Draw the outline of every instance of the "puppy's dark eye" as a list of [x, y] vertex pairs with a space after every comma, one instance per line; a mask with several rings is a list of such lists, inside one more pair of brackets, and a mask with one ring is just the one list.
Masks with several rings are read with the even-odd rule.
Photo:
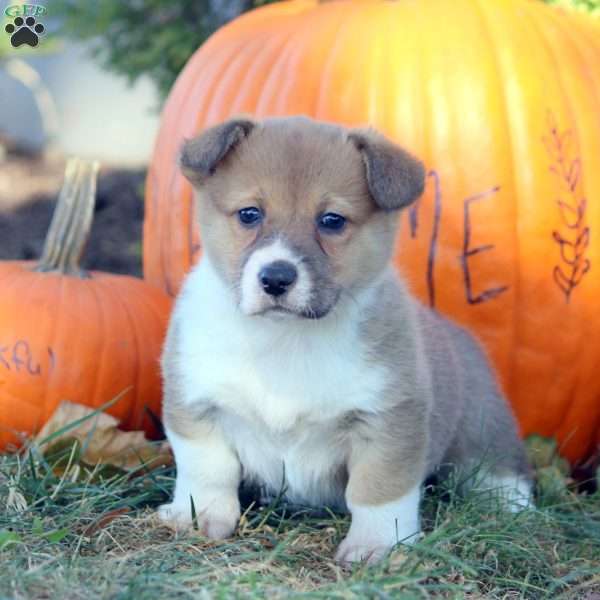
[[263, 214], [261, 210], [256, 207], [247, 207], [238, 211], [238, 217], [240, 221], [243, 225], [251, 227], [256, 225], [260, 223], [263, 218]]
[[320, 229], [329, 232], [337, 232], [341, 231], [344, 227], [346, 223], [346, 218], [338, 214], [334, 213], [325, 213], [318, 218], [317, 223]]

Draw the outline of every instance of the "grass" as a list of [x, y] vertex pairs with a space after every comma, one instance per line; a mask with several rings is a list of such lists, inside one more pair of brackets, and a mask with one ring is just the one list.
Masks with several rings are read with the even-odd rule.
[[236, 537], [223, 542], [211, 542], [193, 535], [177, 536], [154, 521], [153, 509], [169, 497], [175, 480], [172, 467], [126, 473], [105, 467], [87, 468], [69, 461], [70, 451], [67, 447], [44, 456], [40, 451], [0, 456], [0, 563], [0, 598], [96, 599], [221, 598], [325, 598], [330, 599], [397, 598], [600, 599], [600, 493], [574, 493], [551, 466], [540, 467], [537, 508], [513, 516], [494, 509], [473, 495], [458, 498], [452, 483], [427, 491], [423, 508], [424, 538], [411, 549], [400, 547], [381, 565], [343, 570], [331, 559], [350, 522], [347, 516], [291, 508], [279, 503], [261, 509], [251, 506], [244, 515]]

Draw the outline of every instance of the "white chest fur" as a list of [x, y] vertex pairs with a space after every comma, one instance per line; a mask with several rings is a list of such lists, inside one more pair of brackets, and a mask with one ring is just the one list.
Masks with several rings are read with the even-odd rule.
[[345, 509], [344, 490], [345, 486], [344, 465], [347, 453], [345, 436], [336, 427], [336, 423], [311, 425], [300, 425], [288, 431], [276, 432], [255, 421], [249, 421], [229, 413], [222, 413], [221, 423], [231, 444], [235, 449], [242, 465], [244, 481], [260, 485], [264, 495], [274, 496], [284, 492], [288, 500], [296, 503]]
[[232, 295], [215, 273], [208, 260], [204, 260], [189, 277], [176, 307], [176, 319], [179, 324], [179, 371], [184, 387], [184, 400], [187, 404], [208, 401], [220, 409], [223, 429], [237, 451], [246, 473], [277, 489], [281, 487], [284, 470], [289, 494], [305, 501], [322, 502], [314, 495], [326, 493], [321, 481], [332, 479], [332, 472], [342, 461], [345, 450], [339, 434], [339, 420], [350, 411], [375, 411], [387, 380], [384, 371], [366, 360], [365, 349], [358, 330], [359, 303], [349, 303], [321, 320], [292, 319], [274, 320], [261, 316], [248, 317], [240, 313], [233, 301]]

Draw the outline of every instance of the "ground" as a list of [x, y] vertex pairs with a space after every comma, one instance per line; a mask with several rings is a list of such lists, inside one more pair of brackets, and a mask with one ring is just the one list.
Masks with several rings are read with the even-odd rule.
[[[600, 494], [593, 485], [576, 485], [565, 476], [564, 464], [551, 457], [537, 462], [538, 488], [537, 508], [514, 515], [505, 513], [476, 496], [458, 498], [453, 481], [428, 488], [423, 507], [425, 537], [410, 549], [400, 545], [386, 562], [376, 567], [343, 570], [332, 561], [333, 553], [349, 526], [349, 517], [326, 512], [319, 514], [278, 502], [262, 508], [249, 504], [234, 538], [221, 542], [210, 542], [193, 533], [177, 536], [154, 520], [154, 509], [171, 496], [174, 480], [173, 466], [125, 472], [107, 468], [92, 468], [74, 461], [69, 447], [58, 451], [41, 446], [16, 454], [0, 454], [0, 600], [40, 598], [62, 600], [196, 598], [378, 598], [555, 599], [600, 600]], [[39, 257], [54, 198], [61, 184], [63, 164], [11, 153], [0, 164], [0, 259]], [[105, 170], [101, 172], [94, 228], [84, 261], [85, 267], [140, 275], [140, 246], [144, 172]], [[584, 477], [593, 477], [592, 469]]]
[[600, 494], [576, 494], [561, 486], [545, 484], [538, 493], [537, 508], [516, 515], [504, 513], [478, 496], [457, 497], [453, 483], [431, 488], [425, 496], [423, 513], [426, 536], [411, 549], [400, 547], [380, 566], [343, 570], [332, 561], [334, 550], [348, 528], [349, 518], [326, 512], [317, 514], [277, 502], [261, 509], [250, 505], [234, 538], [221, 542], [210, 542], [194, 534], [176, 535], [156, 522], [154, 508], [169, 497], [174, 482], [172, 466], [129, 474], [81, 467], [64, 469], [71, 450], [44, 456], [35, 449], [27, 455], [0, 457], [0, 504], [8, 507], [0, 513], [0, 598], [98, 599], [221, 598], [422, 598], [600, 600]]

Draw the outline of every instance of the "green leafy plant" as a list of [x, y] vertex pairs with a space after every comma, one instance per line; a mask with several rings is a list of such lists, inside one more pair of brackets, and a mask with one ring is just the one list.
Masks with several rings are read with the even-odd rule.
[[600, 0], [542, 0], [546, 3], [576, 10], [593, 15], [594, 16], [600, 18]]
[[137, 0], [133, 2], [123, 2], [119, 0], [99, 0], [92, 2], [82, 2], [78, 0], [55, 0], [52, 4], [52, 15], [60, 17], [62, 24], [60, 33], [69, 38], [92, 41], [95, 55], [106, 69], [125, 75], [132, 83], [142, 75], [147, 75], [152, 79], [163, 96], [167, 94], [178, 74], [192, 53], [220, 26], [243, 12], [269, 2], [269, 0], [179, 0], [175, 3], [162, 0]]

